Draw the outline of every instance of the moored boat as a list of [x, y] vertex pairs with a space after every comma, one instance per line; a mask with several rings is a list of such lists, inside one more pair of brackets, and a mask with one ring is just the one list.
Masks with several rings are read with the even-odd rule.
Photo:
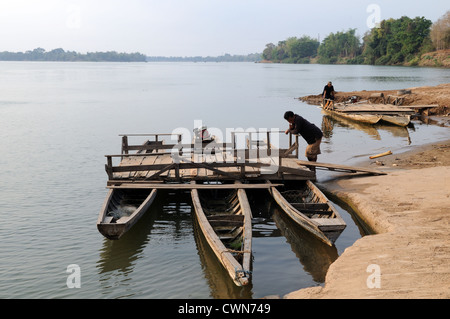
[[349, 119], [354, 121], [359, 122], [370, 124], [375, 124], [379, 122], [381, 120], [382, 116], [374, 114], [351, 113], [341, 112], [337, 110], [324, 109], [325, 112], [329, 113], [342, 118]]
[[381, 120], [392, 124], [405, 127], [406, 126], [408, 126], [411, 120], [411, 116], [409, 115], [382, 115]]
[[250, 268], [251, 264], [252, 236], [251, 211], [250, 206], [244, 189], [223, 190], [213, 189], [204, 190], [196, 189], [191, 189], [191, 196], [198, 223], [206, 240], [225, 269], [235, 284], [239, 286], [249, 285], [251, 274]]
[[271, 187], [270, 191], [274, 199], [287, 215], [300, 226], [328, 245], [332, 246], [341, 233], [346, 228], [346, 224], [336, 209], [326, 197], [312, 182], [307, 180], [302, 188], [280, 191], [275, 187]]
[[109, 190], [97, 221], [97, 227], [100, 233], [108, 239], [117, 240], [133, 226], [149, 208], [155, 198], [157, 193], [157, 189], [149, 190], [127, 189], [113, 188]]
[[321, 105], [324, 111], [337, 116], [360, 122], [371, 124], [375, 124], [381, 121], [396, 125], [405, 127], [410, 123], [411, 117], [414, 112], [413, 110], [405, 107], [401, 108], [393, 105], [377, 104], [359, 104], [357, 103], [351, 104], [335, 103], [337, 104], [325, 105]]

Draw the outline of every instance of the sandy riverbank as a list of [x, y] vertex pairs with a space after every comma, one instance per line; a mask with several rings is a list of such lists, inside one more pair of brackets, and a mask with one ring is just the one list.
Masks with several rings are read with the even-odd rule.
[[[423, 146], [406, 153], [379, 158], [384, 165], [376, 167], [389, 173], [385, 176], [342, 178], [327, 182], [325, 188], [346, 201], [356, 208], [361, 218], [375, 230], [377, 234], [363, 237], [346, 250], [329, 268], [324, 287], [307, 288], [287, 294], [284, 298], [292, 299], [297, 298], [351, 298], [362, 299], [381, 298], [385, 299], [400, 298], [450, 298], [450, 214], [448, 210], [450, 206], [450, 141]], [[371, 165], [373, 160], [365, 164]]]

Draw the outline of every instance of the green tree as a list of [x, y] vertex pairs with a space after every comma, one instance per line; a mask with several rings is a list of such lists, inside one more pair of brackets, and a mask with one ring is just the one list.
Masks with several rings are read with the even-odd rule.
[[319, 42], [317, 40], [313, 39], [308, 36], [302, 36], [301, 38], [293, 37], [288, 38], [284, 41], [279, 41], [277, 47], [272, 43], [267, 44], [265, 49], [262, 55], [264, 59], [276, 62], [295, 63], [302, 63], [309, 62], [309, 59], [317, 55], [317, 50], [319, 46]]
[[382, 21], [379, 28], [374, 28], [364, 36], [364, 50], [363, 54], [368, 64], [401, 64], [410, 60], [421, 53], [422, 49], [430, 42], [429, 38], [431, 22], [423, 17], [417, 17], [414, 19], [404, 16], [398, 19], [390, 19]]
[[356, 29], [350, 29], [346, 32], [342, 32], [332, 33], [327, 36], [319, 47], [318, 49], [319, 63], [333, 63], [349, 59], [353, 59], [360, 54], [361, 48], [361, 44], [359, 39], [356, 35]]
[[268, 60], [273, 60], [273, 52], [276, 48], [276, 46], [272, 43], [268, 43], [270, 44], [266, 44], [266, 48], [263, 50], [263, 54], [262, 55], [263, 59]]

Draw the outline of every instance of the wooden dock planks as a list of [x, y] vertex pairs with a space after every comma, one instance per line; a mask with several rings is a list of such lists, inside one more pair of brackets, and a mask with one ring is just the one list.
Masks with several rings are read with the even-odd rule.
[[[159, 183], [177, 183], [181, 186], [183, 182], [200, 181], [211, 181], [222, 182], [244, 180], [260, 183], [273, 182], [288, 180], [295, 181], [315, 180], [316, 176], [310, 167], [340, 172], [349, 172], [353, 173], [360, 172], [377, 175], [381, 175], [385, 173], [370, 169], [333, 164], [307, 162], [299, 160], [290, 152], [286, 155], [286, 149], [278, 149], [276, 153], [271, 146], [273, 156], [267, 158], [267, 143], [249, 143], [252, 149], [235, 149], [231, 144], [219, 143], [212, 148], [191, 144], [175, 145], [165, 144], [160, 141], [149, 141], [140, 145], [129, 145], [127, 140], [123, 145], [122, 155], [107, 155], [107, 164], [105, 168], [109, 176], [108, 186], [121, 185], [139, 188], [144, 184], [153, 186]], [[121, 158], [120, 165], [112, 165], [114, 156]], [[291, 147], [298, 155], [298, 144], [293, 141]], [[178, 147], [179, 152], [173, 152]], [[128, 150], [135, 150], [134, 154]], [[261, 154], [262, 148], [266, 148]]]

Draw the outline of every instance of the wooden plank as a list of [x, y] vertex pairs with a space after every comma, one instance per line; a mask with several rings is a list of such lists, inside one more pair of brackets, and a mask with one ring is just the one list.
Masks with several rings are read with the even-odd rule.
[[[252, 213], [251, 209], [245, 190], [239, 188], [238, 192], [238, 196], [241, 208], [242, 208], [244, 216], [244, 230], [243, 257], [243, 261], [242, 263], [243, 269], [247, 271], [251, 269], [252, 242]], [[235, 185], [240, 185], [240, 182], [236, 182]]]
[[324, 203], [291, 203], [291, 205], [295, 207], [297, 209], [306, 209], [318, 211], [321, 210], [326, 210], [329, 208], [328, 204]]
[[365, 168], [356, 167], [334, 164], [322, 163], [305, 161], [297, 160], [297, 164], [303, 166], [311, 166], [315, 167], [319, 169], [327, 169], [333, 171], [339, 171], [356, 173], [357, 172], [362, 172], [371, 174], [376, 175], [387, 175], [387, 173], [371, 169]]
[[405, 108], [419, 109], [424, 108], [436, 108], [440, 106], [437, 104], [433, 104], [435, 105], [400, 105], [396, 107]]
[[195, 184], [163, 183], [123, 183], [120, 185], [108, 185], [107, 188], [110, 189], [114, 189], [118, 188], [125, 189], [176, 189], [180, 190], [203, 189], [270, 189], [270, 187], [276, 187], [283, 186], [283, 184], [259, 183], [261, 184]]
[[348, 104], [350, 105], [342, 106], [336, 106], [336, 110], [337, 109], [341, 112], [413, 112], [413, 110], [408, 107], [399, 107], [395, 105], [387, 104]]

